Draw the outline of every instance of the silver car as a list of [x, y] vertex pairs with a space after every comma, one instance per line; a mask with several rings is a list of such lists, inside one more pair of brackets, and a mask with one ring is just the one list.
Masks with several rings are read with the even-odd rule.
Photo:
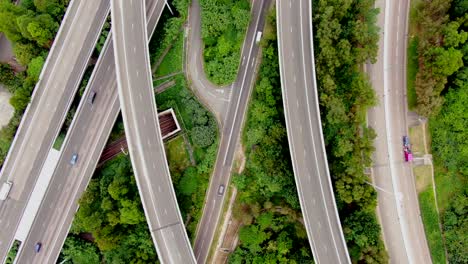
[[72, 156], [71, 161], [70, 159], [70, 164], [73, 165], [75, 165], [78, 159], [78, 154], [76, 153], [75, 152]]

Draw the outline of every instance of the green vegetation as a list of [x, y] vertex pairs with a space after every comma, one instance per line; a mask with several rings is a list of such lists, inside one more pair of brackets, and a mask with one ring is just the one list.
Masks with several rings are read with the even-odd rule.
[[468, 81], [467, 67], [463, 67], [457, 74], [450, 87], [448, 92], [445, 96], [445, 103], [442, 105], [440, 113], [430, 119], [430, 126], [433, 139], [432, 141], [438, 202], [442, 215], [442, 221], [449, 263], [468, 263], [468, 223], [468, 185], [467, 181], [468, 171], [468, 165], [465, 160], [468, 160], [468, 107], [466, 103], [468, 99]]
[[15, 240], [7, 255], [7, 257], [5, 261], [5, 264], [10, 264], [14, 263], [14, 261], [18, 252], [19, 247], [21, 244], [21, 242], [17, 240]]
[[[160, 112], [171, 107], [175, 110], [179, 122], [188, 136], [191, 146], [186, 146], [182, 139], [178, 142], [172, 142], [171, 150], [175, 150], [168, 155], [168, 159], [172, 177], [183, 218], [187, 220], [186, 228], [189, 235], [193, 240], [198, 222], [201, 216], [205, 194], [216, 157], [218, 145], [218, 130], [215, 118], [200, 104], [192, 93], [187, 89], [187, 85], [184, 77], [180, 75], [173, 77], [177, 84], [156, 96], [157, 105]], [[196, 166], [185, 166], [186, 163], [178, 160], [186, 147], [192, 147]]]
[[2, 165], [15, 134], [23, 113], [29, 102], [31, 94], [38, 79], [49, 48], [55, 35], [69, 0], [52, 0], [48, 1], [42, 0], [27, 0], [23, 1], [17, 6], [8, 0], [0, 0], [0, 31], [9, 39], [13, 46], [13, 51], [16, 58], [19, 63], [27, 68], [26, 73], [22, 72], [17, 72], [10, 66], [6, 64], [0, 64], [0, 83], [4, 84], [11, 94], [10, 103], [15, 108], [15, 114], [7, 126], [0, 131], [0, 163]]
[[441, 0], [435, 0], [433, 1], [422, 1], [417, 5], [413, 20], [415, 34], [418, 40], [417, 44], [418, 68], [414, 83], [417, 99], [416, 111], [423, 116], [430, 116], [438, 113], [443, 102], [441, 95], [445, 90], [449, 77], [462, 67], [466, 58], [468, 50], [468, 42], [466, 42], [468, 36], [466, 20], [467, 21], [466, 13], [459, 13], [467, 10], [466, 1], [462, 0], [453, 1]]
[[151, 65], [153, 65], [159, 60], [166, 50], [170, 48], [174, 41], [178, 39], [182, 30], [183, 24], [187, 18], [188, 14], [188, 9], [190, 0], [172, 0], [171, 3], [175, 8], [176, 16], [172, 16], [168, 10], [169, 9], [165, 9], [159, 21], [152, 38], [149, 44], [149, 48]]
[[167, 158], [171, 163], [171, 174], [178, 173], [182, 173], [190, 165], [190, 161], [187, 150], [185, 144], [183, 135], [175, 138], [166, 143], [166, 148]]
[[315, 58], [317, 69], [317, 79], [319, 91], [323, 130], [325, 140], [330, 172], [334, 181], [335, 193], [350, 255], [353, 262], [374, 263], [387, 263], [388, 259], [384, 246], [380, 238], [380, 228], [376, 221], [375, 211], [376, 201], [376, 194], [373, 188], [365, 182], [371, 180], [364, 173], [365, 169], [371, 165], [371, 154], [374, 150], [373, 143], [375, 132], [365, 126], [365, 118], [368, 108], [376, 103], [374, 92], [365, 73], [360, 70], [360, 66], [369, 60], [374, 63], [378, 49], [379, 29], [376, 25], [376, 17], [379, 11], [374, 8], [374, 0], [323, 1], [313, 0], [314, 12], [313, 18], [315, 37], [314, 36]]
[[165, 56], [156, 71], [155, 75], [156, 77], [163, 76], [174, 73], [182, 71], [183, 57], [184, 53], [183, 55], [184, 36], [183, 32], [180, 32], [172, 47], [169, 51]]
[[439, 225], [439, 216], [436, 210], [434, 193], [431, 184], [423, 192], [419, 193], [419, 202], [421, 209], [421, 213], [426, 235], [430, 250], [433, 262], [436, 263], [446, 263], [445, 251], [444, 246], [443, 239]]
[[62, 256], [63, 260], [69, 261], [65, 263], [82, 264], [96, 264], [100, 263], [100, 255], [98, 249], [94, 244], [79, 237], [74, 235], [70, 235], [66, 240], [62, 250]]
[[[264, 34], [263, 44], [263, 56], [259, 74], [259, 78], [254, 89], [242, 140], [246, 150], [246, 162], [245, 169], [242, 174], [234, 176], [232, 181], [239, 191], [233, 209], [233, 215], [243, 223], [239, 233], [240, 244], [229, 259], [229, 263], [312, 263], [312, 257], [305, 230], [300, 220], [300, 211], [289, 152], [286, 131], [282, 109], [281, 90], [279, 72], [276, 32], [271, 30]], [[273, 9], [267, 19], [268, 28], [275, 28], [275, 13]]]
[[54, 149], [60, 151], [66, 135], [64, 133], [60, 133], [54, 143], [53, 146]]
[[413, 37], [415, 38], [410, 39], [408, 49], [407, 80], [407, 94], [408, 106], [412, 111], [416, 107], [417, 103], [417, 97], [415, 87], [415, 83], [416, 75], [418, 71], [418, 52], [417, 54], [418, 41], [417, 37]]
[[250, 5], [248, 0], [200, 0], [201, 12], [201, 33], [204, 46], [204, 59], [205, 63], [204, 68], [209, 80], [218, 85], [226, 85], [234, 81], [236, 76], [240, 61], [241, 48], [246, 32], [250, 17]]
[[[100, 251], [102, 259], [107, 263], [142, 263], [155, 262], [157, 258], [143, 211], [130, 161], [127, 156], [120, 155], [108, 162], [96, 172], [79, 202], [80, 206], [77, 212], [70, 232], [75, 235], [89, 232], [95, 240], [95, 244]], [[70, 245], [70, 251], [65, 246], [63, 254], [72, 256], [85, 247], [79, 243], [67, 241], [65, 245]], [[87, 247], [81, 254], [92, 254], [93, 250]], [[73, 240], [73, 236], [69, 236], [68, 240]]]
[[[417, 4], [412, 13], [413, 33], [418, 39], [417, 49], [418, 71], [414, 82], [417, 98], [416, 110], [419, 114], [430, 117], [429, 123], [432, 139], [432, 148], [437, 198], [437, 203], [440, 210], [448, 262], [453, 263], [468, 263], [467, 207], [467, 183], [468, 167], [466, 162], [468, 158], [467, 131], [468, 109], [466, 105], [468, 98], [468, 15], [468, 0], [433, 1], [421, 1]], [[425, 223], [426, 232], [429, 240], [435, 236], [434, 209], [427, 208], [428, 200], [435, 199], [428, 194], [421, 193], [421, 207]], [[438, 241], [431, 241], [431, 249], [434, 259], [443, 261], [441, 250], [441, 246]]]

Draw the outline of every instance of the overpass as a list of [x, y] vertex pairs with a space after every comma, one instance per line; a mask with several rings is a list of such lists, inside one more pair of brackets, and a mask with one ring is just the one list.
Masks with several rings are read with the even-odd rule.
[[113, 24], [113, 39], [115, 47], [115, 60], [117, 81], [120, 101], [131, 161], [143, 206], [150, 230], [161, 263], [196, 263], [193, 253], [178, 206], [167, 161], [157, 114], [155, 95], [153, 89], [149, 56], [146, 23], [145, 5], [143, 1], [133, 0], [111, 0], [111, 12]]
[[0, 222], [3, 226], [0, 230], [0, 260], [4, 261], [14, 238], [17, 228], [40, 172], [51, 147], [61, 128], [94, 48], [110, 8], [108, 0], [84, 1], [72, 0], [69, 4], [65, 15], [41, 73], [28, 106], [26, 110], [4, 163], [0, 176], [0, 184], [8, 180], [14, 182], [8, 199], [0, 203]]
[[[114, 49], [111, 32], [102, 50], [98, 61], [88, 83], [77, 111], [62, 146], [62, 153], [46, 193], [28, 236], [22, 245], [17, 257], [17, 263], [55, 263], [72, 223], [75, 213], [78, 209], [78, 201], [84, 191], [93, 174], [102, 151], [107, 141], [120, 109], [115, 72]], [[147, 26], [150, 38], [164, 9], [164, 1], [146, 0], [147, 6]], [[92, 91], [96, 91], [97, 95], [94, 103], [91, 107], [86, 100]], [[75, 166], [70, 166], [69, 163], [72, 153], [79, 153], [79, 159]], [[40, 253], [36, 254], [33, 250], [36, 241], [41, 241], [43, 245]]]
[[313, 254], [316, 263], [351, 263], [338, 214], [329, 172], [322, 131], [314, 63], [312, 23], [312, 4], [310, 0], [277, 0], [277, 25], [281, 83], [288, 138], [294, 173], [300, 202], [306, 229]]

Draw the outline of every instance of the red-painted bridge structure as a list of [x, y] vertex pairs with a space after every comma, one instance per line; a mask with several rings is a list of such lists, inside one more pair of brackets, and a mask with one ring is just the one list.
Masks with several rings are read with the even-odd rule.
[[[169, 139], [179, 132], [181, 129], [174, 112], [172, 108], [164, 111], [158, 114], [159, 124], [160, 122], [161, 133], [163, 137], [163, 140]], [[98, 163], [98, 167], [102, 166], [105, 162], [111, 159], [123, 151], [125, 153], [128, 149], [126, 137], [124, 136], [108, 144], [104, 149], [101, 155], [100, 159]]]

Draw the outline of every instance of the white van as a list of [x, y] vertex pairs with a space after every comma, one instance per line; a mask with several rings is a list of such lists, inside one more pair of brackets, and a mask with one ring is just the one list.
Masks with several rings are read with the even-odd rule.
[[10, 181], [4, 182], [0, 190], [0, 200], [6, 200], [11, 189], [13, 183]]
[[259, 43], [261, 39], [262, 35], [262, 32], [260, 31], [258, 31], [256, 37], [256, 43]]

